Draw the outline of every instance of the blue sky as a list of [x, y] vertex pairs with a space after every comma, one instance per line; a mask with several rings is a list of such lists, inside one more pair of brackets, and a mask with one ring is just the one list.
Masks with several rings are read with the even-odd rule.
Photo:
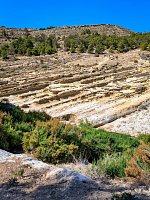
[[0, 26], [15, 27], [31, 27], [36, 28], [52, 26], [76, 25], [91, 24], [113, 24], [123, 26], [132, 30], [139, 32], [150, 32], [150, 0], [75, 0], [71, 1], [71, 0], [26, 0], [0, 0]]

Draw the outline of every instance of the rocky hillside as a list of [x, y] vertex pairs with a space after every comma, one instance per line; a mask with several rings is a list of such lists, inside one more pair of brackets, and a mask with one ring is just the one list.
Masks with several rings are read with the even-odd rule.
[[[119, 26], [107, 24], [102, 24], [100, 25], [91, 25], [75, 26], [67, 26], [58, 28], [54, 28], [46, 30], [43, 30], [42, 33], [49, 34], [56, 34], [56, 36], [61, 36], [59, 37], [65, 36], [79, 34], [84, 31], [88, 29], [93, 33], [103, 33], [107, 35], [111, 35], [114, 34], [119, 36], [128, 35], [132, 33], [134, 33], [133, 32], [129, 30]], [[41, 30], [40, 31], [36, 31], [31, 32], [34, 34], [42, 32], [41, 31]]]
[[[6, 105], [1, 107], [0, 118], [1, 148], [11, 152], [23, 150], [33, 155], [10, 153], [0, 149], [0, 197], [4, 200], [10, 199], [29, 200], [52, 199], [71, 200], [82, 199], [92, 200], [96, 199], [105, 200], [125, 199], [146, 200], [150, 199], [149, 176], [149, 155], [149, 135], [141, 135], [150, 133], [150, 35], [135, 34], [131, 31], [118, 26], [110, 25], [92, 25], [90, 26], [78, 26], [57, 28], [53, 27], [44, 30], [28, 29], [0, 28], [0, 44], [10, 43], [7, 45], [2, 45], [0, 63], [0, 100]], [[87, 121], [98, 129], [103, 129], [109, 131], [96, 130], [87, 123], [85, 127], [81, 129], [80, 121]], [[43, 114], [48, 121], [42, 121], [42, 113], [28, 113], [28, 111], [45, 111], [48, 115]], [[127, 36], [122, 38], [114, 36], [105, 37], [105, 44], [101, 45], [104, 38], [102, 33], [108, 35]], [[19, 37], [31, 35], [39, 37], [20, 37], [13, 46], [11, 42]], [[102, 167], [116, 175], [112, 177], [110, 173], [102, 173]], [[129, 161], [125, 160], [127, 155], [129, 159], [134, 148], [134, 153]], [[132, 179], [128, 178], [135, 172], [138, 174]], [[33, 156], [51, 164], [44, 163], [35, 159]], [[73, 36], [65, 38], [65, 36], [79, 34], [77, 38]], [[122, 169], [125, 176], [118, 175]], [[41, 33], [45, 39], [39, 41]], [[85, 149], [90, 146], [90, 150], [86, 154]], [[53, 34], [57, 37], [44, 37]], [[82, 51], [83, 43], [87, 49]], [[71, 140], [70, 136], [75, 135], [75, 139]], [[17, 107], [12, 105], [18, 105], [25, 113]], [[61, 164], [67, 162], [75, 162], [67, 164]], [[110, 178], [118, 177], [114, 181]], [[37, 133], [43, 136], [38, 138]], [[125, 134], [131, 135], [140, 137], [132, 137]], [[71, 124], [79, 125], [77, 128]], [[131, 137], [124, 142], [126, 137]], [[96, 46], [91, 46], [92, 42]], [[100, 35], [90, 33], [99, 33]], [[69, 129], [65, 129], [68, 125]]]
[[1, 61], [0, 82], [0, 95], [1, 99], [6, 98], [12, 103], [21, 107], [26, 111], [31, 110], [43, 110], [53, 117], [58, 117], [64, 121], [68, 121], [72, 123], [78, 123], [82, 120], [87, 120], [96, 127], [117, 132], [121, 132], [133, 134], [146, 133], [150, 133], [150, 126], [149, 122], [150, 110], [150, 92], [149, 88], [150, 84], [150, 67], [149, 52], [143, 52], [139, 50], [134, 50], [126, 53], [112, 54], [103, 54], [96, 58], [93, 54], [75, 54], [60, 52], [56, 54], [52, 55], [33, 57], [18, 57], [18, 60], [14, 61]]
[[[87, 120], [95, 126], [95, 127], [113, 131], [133, 134], [146, 133], [150, 133], [150, 126], [149, 122], [150, 110], [150, 93], [149, 89], [150, 81], [150, 67], [149, 38], [149, 34], [144, 35], [140, 34], [128, 36], [125, 38], [105, 37], [105, 41], [102, 47], [103, 36], [98, 34], [96, 38], [92, 33], [104, 33], [108, 35], [114, 34], [118, 36], [130, 35], [133, 32], [118, 26], [101, 24], [103, 25], [77, 26], [56, 28], [54, 27], [42, 30], [28, 29], [16, 29], [0, 27], [0, 43], [9, 42], [18, 37], [24, 35], [30, 35], [35, 36], [43, 33], [42, 38], [38, 37], [32, 40], [41, 40], [41, 43], [32, 42], [29, 38], [17, 40], [15, 45], [11, 43], [10, 47], [3, 46], [1, 51], [2, 57], [0, 60], [0, 99], [8, 98], [11, 103], [18, 105], [26, 111], [33, 110], [40, 110], [44, 111], [53, 117], [58, 117], [63, 121], [67, 121], [78, 124], [82, 120]], [[59, 40], [58, 44], [55, 38], [42, 39], [48, 34], [54, 34]], [[64, 40], [61, 38], [72, 34], [80, 34], [81, 37], [69, 37]], [[29, 54], [30, 57], [23, 56]], [[10, 55], [7, 56], [8, 51]], [[47, 55], [52, 53], [54, 55]], [[140, 46], [141, 50], [138, 49]]]
[[134, 32], [119, 26], [107, 24], [102, 24], [100, 25], [93, 25], [75, 26], [67, 26], [58, 28], [52, 27], [53, 28], [43, 30], [31, 29], [23, 28], [25, 29], [16, 28], [12, 28], [0, 27], [0, 44], [2, 44], [8, 42], [19, 37], [20, 36], [31, 34], [33, 36], [35, 36], [41, 34], [49, 35], [50, 34], [54, 34], [58, 37], [68, 36], [68, 35], [72, 34], [72, 35], [81, 33], [82, 32], [88, 29], [93, 33], [103, 33], [107, 35], [111, 35], [114, 34], [120, 36], [128, 35]]

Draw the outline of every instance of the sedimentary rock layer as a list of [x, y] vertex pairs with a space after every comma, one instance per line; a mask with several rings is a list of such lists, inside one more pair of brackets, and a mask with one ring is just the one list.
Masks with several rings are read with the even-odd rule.
[[31, 110], [36, 110], [45, 111], [52, 116], [61, 118], [61, 120], [73, 123], [78, 123], [82, 120], [87, 120], [96, 127], [118, 132], [124, 132], [132, 134], [145, 133], [150, 133], [150, 63], [149, 59], [145, 59], [144, 53], [139, 50], [136, 50], [121, 54], [103, 54], [98, 57], [88, 54], [72, 54], [61, 52], [54, 55], [48, 56], [30, 57], [32, 58], [20, 57], [16, 62], [6, 61], [8, 62], [1, 61], [0, 66], [0, 98], [8, 98], [10, 102], [20, 106], [26, 111]]

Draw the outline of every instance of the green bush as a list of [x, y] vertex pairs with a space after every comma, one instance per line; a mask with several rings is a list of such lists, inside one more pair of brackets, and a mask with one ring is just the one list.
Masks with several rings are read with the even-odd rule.
[[21, 150], [22, 148], [22, 140], [24, 133], [28, 132], [33, 130], [35, 125], [36, 121], [40, 120], [41, 121], [46, 121], [51, 118], [46, 114], [44, 113], [35, 112], [31, 112], [27, 113], [23, 112], [20, 108], [13, 105], [9, 103], [4, 103], [0, 102], [0, 148], [11, 151], [18, 150], [16, 149]]
[[[94, 160], [96, 167], [97, 173], [107, 175], [112, 178], [116, 177], [122, 177], [135, 171], [134, 164], [137, 160], [139, 163], [136, 170], [138, 173], [139, 165], [143, 171], [149, 169], [140, 159], [146, 159], [145, 161], [149, 164], [147, 154], [142, 154], [146, 150], [141, 150], [140, 145], [143, 141], [145, 143], [144, 145], [150, 146], [150, 139], [149, 135], [142, 135], [138, 137], [133, 137], [128, 135], [110, 132], [93, 128], [90, 124], [86, 123], [82, 123], [78, 126], [63, 123], [58, 119], [53, 119], [45, 113], [35, 112], [24, 113], [20, 108], [9, 103], [4, 103], [0, 102], [0, 148], [5, 149], [11, 151], [23, 149], [26, 152], [32, 153], [37, 158], [47, 162], [53, 163], [72, 162], [79, 159], [81, 160], [85, 159], [92, 163]], [[127, 166], [129, 158], [131, 161], [131, 166]], [[141, 158], [137, 157], [137, 156], [141, 155]], [[134, 152], [139, 152], [137, 153], [134, 155]], [[133, 161], [133, 154], [135, 159]]]
[[138, 138], [139, 140], [144, 142], [144, 143], [149, 145], [150, 147], [150, 134], [142, 134], [138, 136]]
[[17, 106], [13, 105], [9, 103], [4, 103], [0, 102], [0, 111], [8, 113], [11, 116], [14, 123], [21, 122], [29, 122], [34, 123], [34, 122], [39, 120], [40, 121], [45, 121], [50, 119], [51, 117], [44, 112], [29, 111], [28, 113], [23, 112], [23, 110], [22, 110]]
[[87, 124], [81, 124], [80, 126], [80, 130], [82, 133], [82, 142], [83, 144], [84, 142], [89, 150], [88, 156], [89, 154], [89, 160], [99, 159], [100, 157], [102, 158], [107, 154], [111, 155], [113, 153], [117, 153], [126, 151], [129, 149], [133, 149], [139, 145], [139, 142], [137, 138], [124, 134], [113, 133], [102, 130], [98, 130], [94, 128]]
[[62, 123], [57, 119], [54, 119], [44, 123], [37, 122], [35, 129], [31, 132], [25, 133], [23, 139], [23, 146], [25, 151], [31, 152], [39, 159], [53, 163], [72, 161], [74, 156], [76, 155], [79, 146], [75, 145], [76, 140], [74, 142], [75, 136], [73, 133], [70, 136], [70, 133], [65, 131], [70, 129], [66, 125]]
[[0, 148], [7, 150], [9, 150], [10, 142], [7, 134], [6, 133], [4, 126], [5, 123], [8, 122], [6, 123], [11, 124], [11, 119], [10, 115], [5, 114], [7, 113], [1, 112], [0, 113]]
[[98, 175], [108, 176], [112, 178], [119, 177], [124, 177], [125, 175], [124, 169], [126, 168], [126, 160], [127, 158], [125, 156], [117, 154], [115, 156], [115, 154], [113, 155], [105, 155], [105, 158], [101, 159], [97, 161], [94, 168], [95, 168]]
[[8, 150], [9, 148], [9, 141], [7, 139], [7, 135], [6, 135], [2, 125], [0, 121], [0, 148], [3, 149]]
[[37, 122], [34, 130], [30, 132], [24, 134], [23, 141], [24, 150], [31, 152], [37, 156], [38, 158], [46, 160], [53, 163], [60, 162], [73, 161], [74, 158], [79, 159], [86, 159], [92, 162], [94, 160], [102, 159], [107, 155], [105, 154], [111, 155], [115, 153], [122, 153], [128, 150], [129, 148], [132, 149], [140, 144], [137, 139], [126, 135], [110, 133], [101, 130], [97, 130], [86, 124], [82, 124], [78, 127], [62, 123], [57, 119], [53, 119], [44, 123]]

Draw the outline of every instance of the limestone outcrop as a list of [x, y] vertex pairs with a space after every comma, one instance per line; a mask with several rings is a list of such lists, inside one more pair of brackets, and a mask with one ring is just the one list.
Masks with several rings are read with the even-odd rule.
[[126, 53], [114, 54], [106, 53], [96, 57], [91, 54], [74, 54], [62, 52], [50, 56], [26, 57], [20, 57], [15, 61], [0, 61], [0, 98], [5, 99], [7, 98], [10, 102], [23, 108], [25, 111], [34, 110], [44, 111], [53, 117], [58, 117], [64, 121], [68, 121], [71, 123], [78, 123], [82, 120], [86, 120], [93, 124], [95, 127], [113, 131], [133, 134], [146, 133], [150, 133], [150, 64], [150, 60], [140, 55], [146, 55], [148, 58], [148, 53], [142, 52], [139, 50], [134, 50]]

